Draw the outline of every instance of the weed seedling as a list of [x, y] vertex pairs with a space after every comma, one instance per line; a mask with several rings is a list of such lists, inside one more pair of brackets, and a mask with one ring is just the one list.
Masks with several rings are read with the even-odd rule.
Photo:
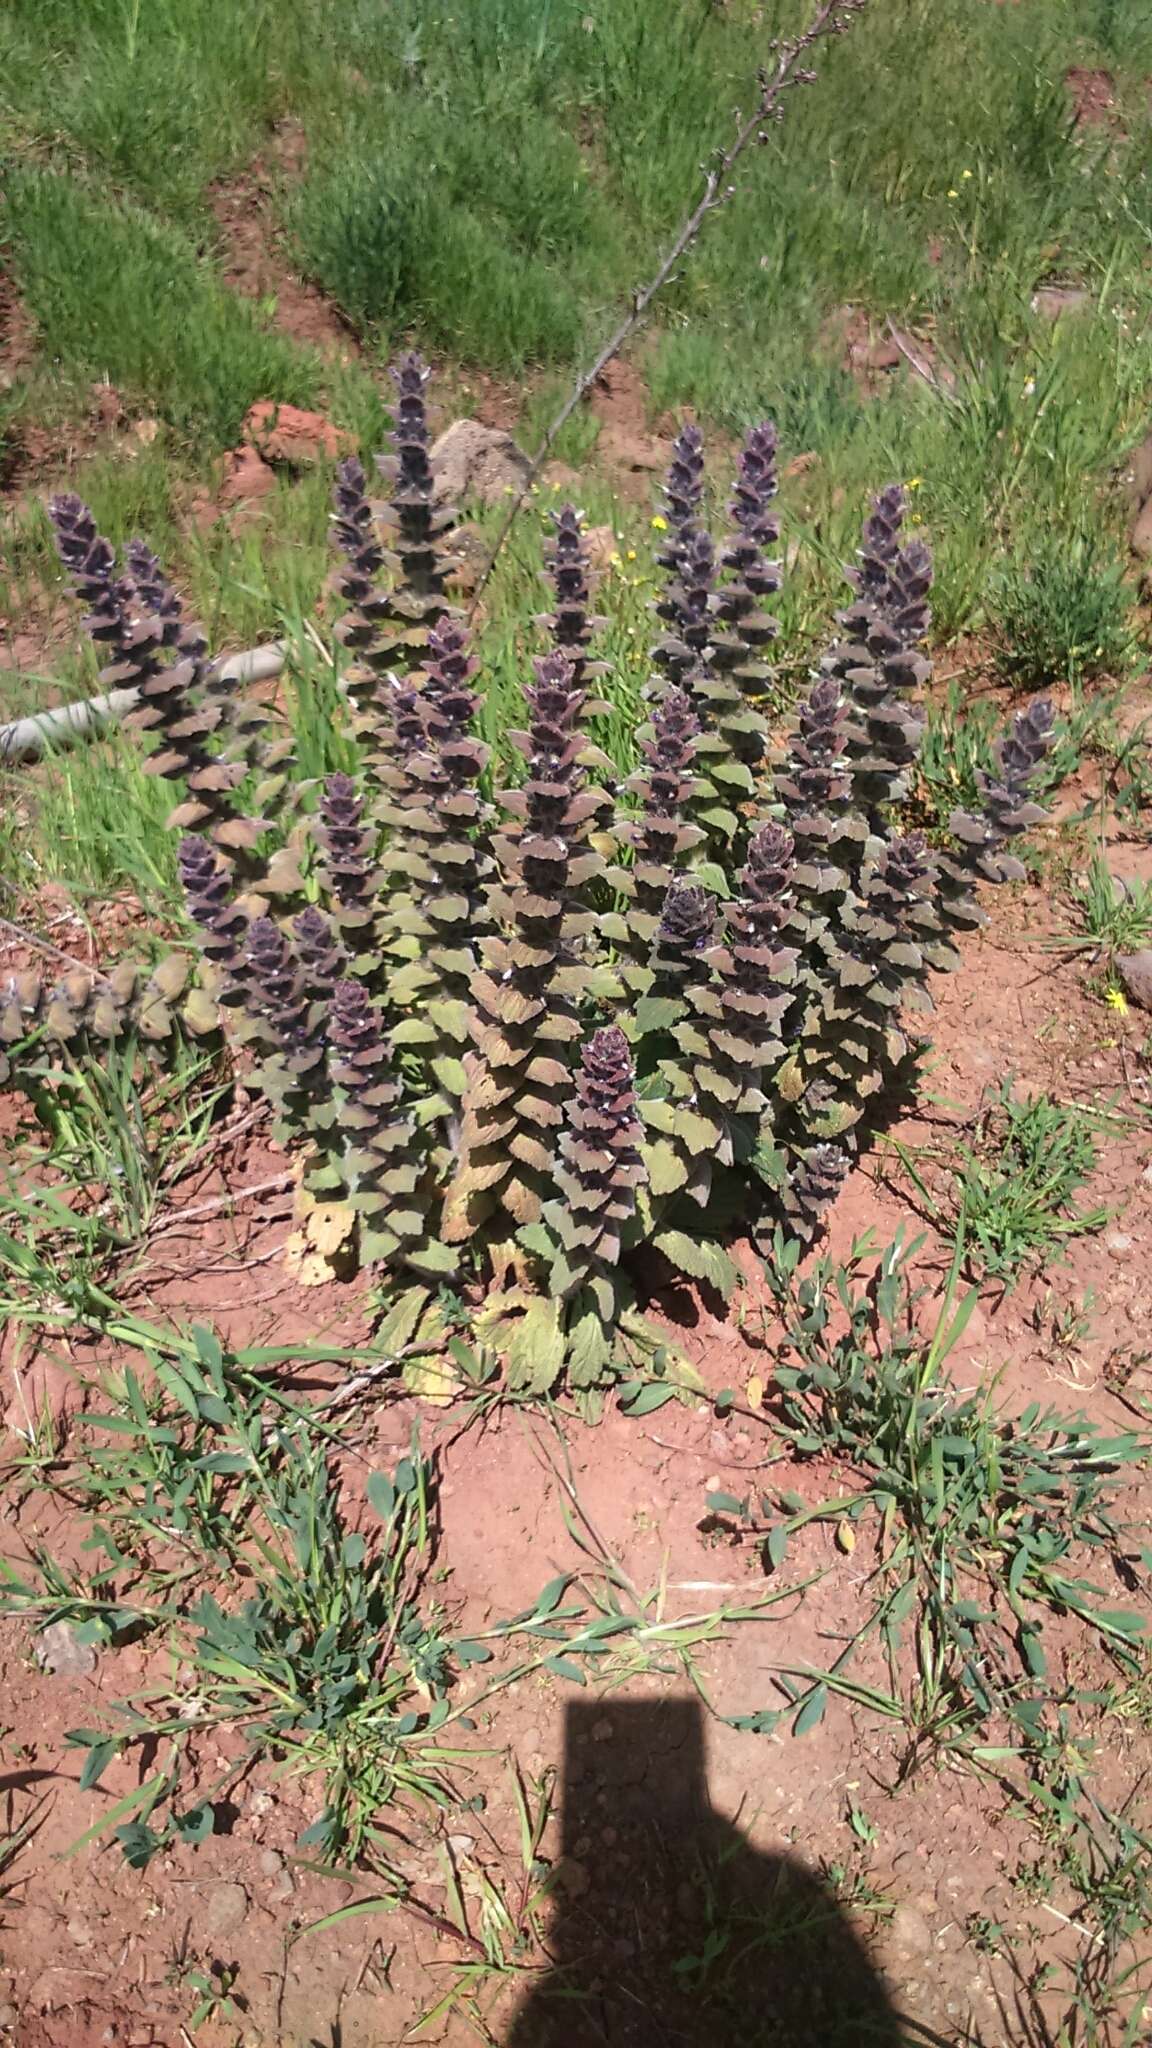
[[1147, 946], [1152, 938], [1152, 884], [1135, 879], [1119, 879], [1112, 874], [1101, 852], [1095, 853], [1083, 880], [1074, 886], [1070, 896], [1077, 926], [1064, 942], [1078, 945], [1111, 965], [1117, 955], [1135, 952]]
[[959, 1229], [968, 1270], [1012, 1287], [1025, 1271], [1042, 1268], [1060, 1255], [1070, 1238], [1100, 1229], [1107, 1220], [1107, 1210], [1074, 1211], [1071, 1199], [1096, 1168], [1096, 1152], [1084, 1113], [1042, 1095], [1023, 1100], [1015, 1095], [1010, 1077], [980, 1112], [973, 1144], [962, 1148], [953, 1166], [954, 1196], [951, 1206], [937, 1202], [903, 1146], [896, 1149], [933, 1219]]
[[[1106, 1439], [1092, 1423], [1031, 1405], [1015, 1417], [996, 1411], [989, 1391], [960, 1397], [940, 1370], [976, 1303], [973, 1289], [953, 1312], [959, 1248], [935, 1336], [927, 1341], [915, 1327], [907, 1267], [922, 1242], [893, 1242], [876, 1258], [867, 1239], [855, 1244], [846, 1266], [823, 1258], [801, 1279], [792, 1249], [781, 1234], [766, 1269], [787, 1334], [775, 1375], [780, 1400], [775, 1424], [800, 1458], [830, 1457], [845, 1469], [841, 1496], [815, 1507], [793, 1493], [764, 1494], [756, 1520], [749, 1502], [711, 1494], [709, 1508], [755, 1530], [768, 1568], [779, 1570], [795, 1530], [818, 1519], [849, 1527], [857, 1550], [861, 1525], [873, 1517], [878, 1531], [872, 1607], [838, 1659], [827, 1671], [787, 1669], [779, 1677], [788, 1705], [738, 1720], [762, 1733], [787, 1717], [798, 1735], [817, 1725], [834, 1693], [911, 1724], [910, 1767], [922, 1747], [969, 1742], [995, 1712], [1006, 1712], [1032, 1741], [1047, 1698], [1044, 1613], [1076, 1614], [1129, 1669], [1144, 1635], [1142, 1617], [1109, 1607], [1104, 1589], [1080, 1576], [1078, 1552], [1116, 1553], [1124, 1538], [1115, 1507], [1114, 1475], [1142, 1460], [1144, 1446], [1131, 1433]], [[861, 1643], [879, 1634], [889, 1663], [891, 1691], [857, 1683], [846, 1670]], [[906, 1631], [916, 1644], [916, 1673], [909, 1686], [897, 1652]]]

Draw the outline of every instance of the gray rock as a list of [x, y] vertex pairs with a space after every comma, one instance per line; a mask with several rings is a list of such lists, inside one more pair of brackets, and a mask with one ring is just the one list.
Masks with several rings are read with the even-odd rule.
[[1138, 512], [1152, 496], [1152, 431], [1131, 452], [1118, 475], [1118, 481], [1129, 506], [1134, 513]]
[[97, 1658], [95, 1646], [81, 1640], [74, 1625], [67, 1621], [61, 1620], [51, 1624], [40, 1633], [34, 1646], [36, 1659], [42, 1668], [54, 1676], [68, 1678], [90, 1676], [95, 1669]]
[[530, 470], [531, 461], [509, 433], [472, 419], [459, 419], [449, 426], [434, 444], [429, 455], [435, 481], [434, 497], [436, 505], [460, 504], [470, 499], [485, 504], [497, 502], [522, 488]]
[[1152, 1011], [1152, 948], [1145, 948], [1131, 955], [1117, 956], [1116, 964], [1126, 992], [1133, 1002], [1143, 1009]]
[[1129, 534], [1129, 544], [1132, 552], [1139, 560], [1152, 561], [1152, 495], [1145, 502], [1133, 521]]
[[1037, 289], [1031, 300], [1032, 312], [1053, 322], [1064, 316], [1080, 313], [1088, 309], [1092, 303], [1092, 295], [1084, 289], [1068, 287], [1043, 286]]
[[248, 1898], [243, 1886], [233, 1882], [220, 1882], [208, 1889], [203, 1916], [204, 1933], [211, 1939], [218, 1939], [236, 1932], [247, 1918]]

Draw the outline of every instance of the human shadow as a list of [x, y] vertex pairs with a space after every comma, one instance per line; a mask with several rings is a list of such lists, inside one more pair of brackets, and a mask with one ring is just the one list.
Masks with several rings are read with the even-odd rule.
[[925, 2035], [904, 2030], [877, 1971], [827, 1883], [795, 1857], [753, 1850], [740, 1829], [715, 1812], [708, 1797], [702, 1711], [695, 1698], [635, 1701], [612, 1700], [567, 1707], [562, 1785], [562, 1860], [557, 1873], [555, 1917], [546, 1943], [552, 1967], [527, 1996], [507, 2037], [506, 2048], [741, 2048], [902, 2048]]

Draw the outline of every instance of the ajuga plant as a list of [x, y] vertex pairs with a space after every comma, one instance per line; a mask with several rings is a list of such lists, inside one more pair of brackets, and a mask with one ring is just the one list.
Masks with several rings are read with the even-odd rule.
[[333, 537], [345, 561], [332, 578], [334, 591], [347, 608], [337, 625], [337, 636], [354, 656], [343, 677], [353, 730], [361, 746], [366, 778], [372, 786], [403, 744], [396, 722], [402, 725], [406, 681], [425, 659], [430, 631], [450, 610], [443, 591], [447, 564], [442, 540], [457, 518], [451, 506], [436, 504], [425, 396], [429, 368], [415, 352], [402, 357], [391, 372], [396, 396], [391, 451], [378, 459], [378, 469], [390, 492], [378, 515], [368, 497], [366, 475], [358, 459], [350, 456], [339, 467], [334, 495]]
[[[962, 937], [984, 917], [976, 888], [1019, 876], [1015, 840], [1044, 817], [1029, 792], [1054, 730], [1046, 703], [1022, 712], [944, 849], [905, 833], [901, 810], [920, 739], [931, 562], [895, 486], [872, 503], [845, 610], [786, 732], [769, 732], [771, 600], [778, 586], [775, 431], [765, 422], [748, 436], [720, 534], [705, 523], [703, 441], [694, 426], [679, 435], [665, 493], [654, 678], [637, 738], [638, 767], [612, 800], [612, 766], [590, 741], [604, 669], [581, 514], [563, 506], [545, 555], [551, 601], [530, 620], [543, 644], [524, 680], [525, 725], [503, 736], [523, 768], [485, 796], [488, 751], [476, 735], [485, 687], [483, 638], [475, 647], [444, 593], [442, 541], [452, 514], [436, 507], [421, 361], [408, 355], [395, 372], [395, 422], [382, 507], [371, 504], [359, 464], [343, 463], [334, 489], [347, 707], [361, 747], [359, 772], [304, 789], [227, 689], [147, 549], [132, 543], [121, 571], [77, 500], [56, 503], [60, 547], [116, 678], [136, 681], [154, 767], [177, 786], [181, 877], [209, 979], [287, 1141], [301, 1145], [309, 1200], [348, 1219], [362, 1261], [388, 1273], [388, 1341], [436, 1341], [439, 1282], [472, 1302], [477, 1343], [501, 1360], [510, 1392], [536, 1394], [566, 1381], [586, 1404], [617, 1374], [691, 1378], [636, 1305], [646, 1247], [725, 1292], [738, 1280], [723, 1241], [771, 1226], [810, 1239], [892, 1092], [906, 1086], [933, 972], [955, 966]], [[107, 1035], [131, 1012], [142, 1031], [161, 1029], [170, 990], [128, 975], [81, 987], [21, 976], [0, 989], [0, 1038], [17, 1061], [27, 1043]], [[306, 904], [270, 869], [307, 812]]]
[[592, 578], [580, 515], [572, 504], [565, 504], [554, 514], [554, 533], [544, 545], [545, 571], [553, 593], [553, 609], [538, 616], [537, 623], [545, 628], [556, 650], [566, 655], [572, 664], [574, 682], [582, 686], [605, 672], [605, 664], [590, 664], [587, 651], [590, 642], [607, 621], [590, 613]]

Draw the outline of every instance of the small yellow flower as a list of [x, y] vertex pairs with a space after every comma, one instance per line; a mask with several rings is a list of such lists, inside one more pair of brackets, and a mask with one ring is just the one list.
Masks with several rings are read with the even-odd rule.
[[637, 558], [637, 553], [636, 549], [632, 548], [627, 550], [626, 557], [627, 561], [635, 561]]
[[959, 196], [957, 188], [950, 188], [947, 193], [947, 197], [950, 199], [955, 199]]
[[1129, 1009], [1129, 1005], [1123, 990], [1116, 986], [1112, 986], [1106, 991], [1105, 998], [1107, 1004], [1122, 1016], [1127, 1016]]
[[651, 522], [651, 527], [658, 532], [663, 532], [667, 530], [667, 520], [662, 516], [658, 514], [652, 517]]
[[974, 174], [970, 169], [965, 169], [962, 173], [962, 180], [971, 180]]
[[907, 480], [906, 487], [909, 491], [914, 491], [918, 490], [922, 487], [924, 480], [921, 476], [917, 476]]
[[608, 560], [609, 566], [614, 567], [621, 567], [621, 557], [618, 551], [613, 550], [609, 555]]

